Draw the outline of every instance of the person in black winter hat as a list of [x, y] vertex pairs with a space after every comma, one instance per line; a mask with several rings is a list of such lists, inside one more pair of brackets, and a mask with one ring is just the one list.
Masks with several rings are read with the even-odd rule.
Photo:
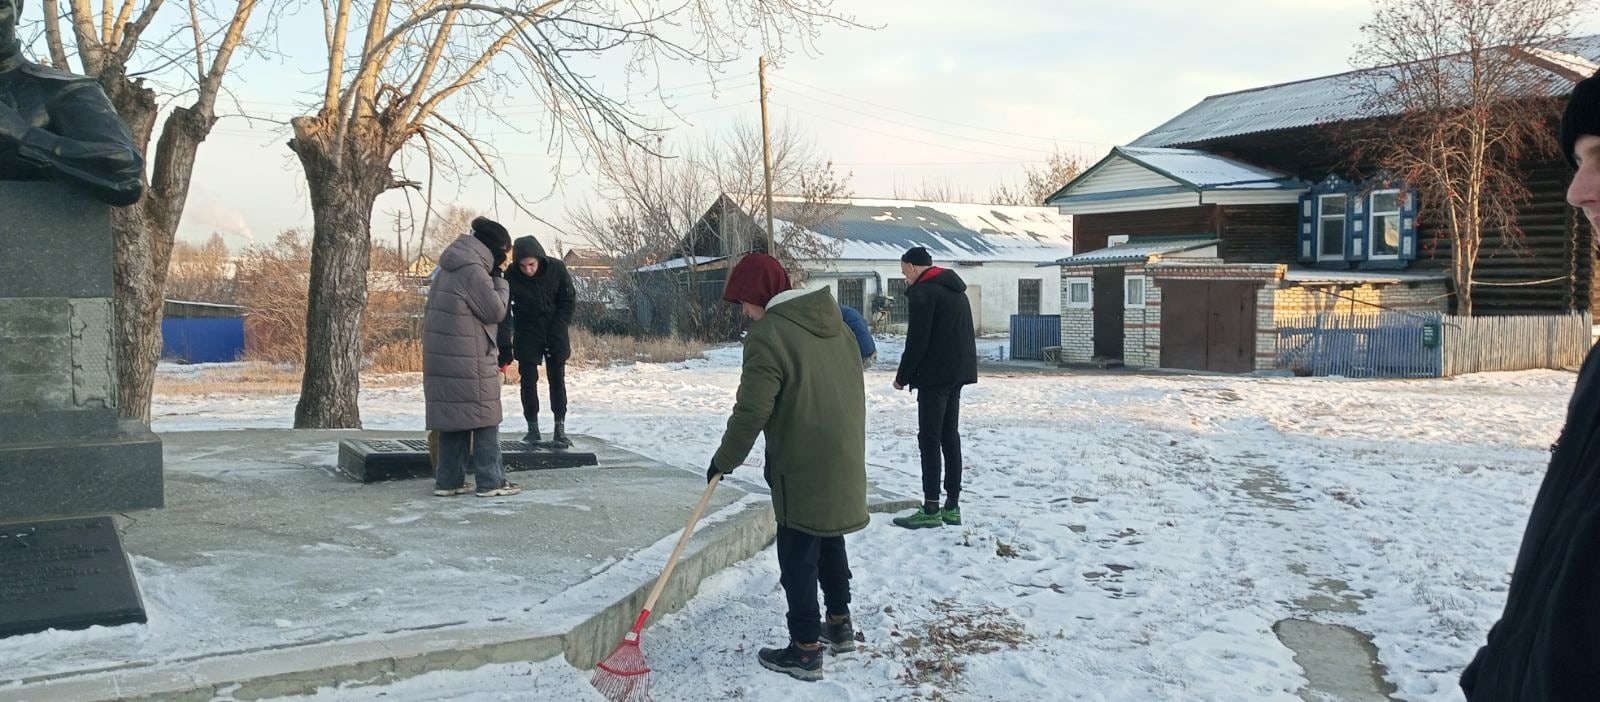
[[474, 237], [490, 250], [492, 259], [503, 264], [506, 253], [513, 245], [508, 231], [504, 226], [493, 220], [481, 216], [475, 218], [471, 223], [472, 232]]
[[564, 367], [571, 353], [569, 330], [575, 312], [576, 296], [574, 284], [562, 261], [548, 256], [535, 236], [518, 237], [513, 246], [513, 264], [506, 274], [510, 289], [511, 311], [499, 328], [499, 362], [502, 368], [517, 360], [521, 376], [521, 399], [527, 423], [526, 443], [535, 444], [543, 442], [538, 420], [540, 408], [537, 384], [541, 362], [545, 367], [550, 389], [550, 404], [554, 419], [554, 432], [546, 447], [569, 448], [572, 444], [565, 431], [565, 419], [568, 407]]
[[[1502, 616], [1488, 633], [1487, 641], [1461, 676], [1460, 686], [1468, 702], [1503, 701], [1531, 702], [1594, 699], [1600, 694], [1600, 362], [1592, 349], [1582, 366], [1562, 429], [1531, 510], [1509, 584]], [[1571, 95], [1558, 133], [1565, 157], [1577, 170], [1567, 192], [1568, 203], [1583, 211], [1593, 231], [1600, 232], [1600, 76], [1580, 81]]]
[[[904, 293], [908, 301], [909, 315], [906, 344], [894, 384], [895, 390], [912, 389], [917, 391], [918, 419], [924, 505], [912, 513], [892, 520], [895, 525], [915, 529], [961, 524], [959, 501], [962, 471], [959, 430], [959, 408], [961, 387], [977, 382], [975, 333], [970, 304], [965, 294], [966, 285], [954, 271], [932, 266], [932, 257], [924, 247], [912, 247], [902, 257], [901, 269], [908, 286]], [[941, 476], [944, 490], [944, 504], [940, 504]]]

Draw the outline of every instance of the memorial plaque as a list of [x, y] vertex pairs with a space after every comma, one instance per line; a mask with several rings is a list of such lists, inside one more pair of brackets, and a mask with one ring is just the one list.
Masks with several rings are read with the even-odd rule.
[[109, 517], [100, 517], [0, 524], [0, 638], [55, 629], [68, 630], [146, 622], [145, 609], [113, 520]]
[[[383, 439], [367, 440], [345, 439], [340, 442], [338, 463], [340, 471], [350, 477], [363, 482], [433, 477], [426, 439]], [[570, 468], [599, 465], [596, 455], [590, 452], [533, 445], [520, 441], [501, 441], [502, 464], [507, 472]], [[470, 463], [466, 469], [468, 480], [473, 476]]]

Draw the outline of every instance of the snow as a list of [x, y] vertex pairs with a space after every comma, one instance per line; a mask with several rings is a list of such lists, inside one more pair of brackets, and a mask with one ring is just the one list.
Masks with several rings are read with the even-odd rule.
[[[838, 245], [838, 261], [897, 261], [909, 246], [925, 246], [937, 260], [1001, 262], [1048, 262], [1072, 254], [1072, 218], [1051, 207], [1009, 206], [903, 200], [853, 199], [838, 201], [838, 210], [823, 231], [810, 232]], [[782, 231], [806, 231], [779, 216]]]
[[[867, 639], [859, 652], [828, 658], [824, 683], [804, 684], [759, 669], [753, 652], [783, 640], [783, 599], [770, 550], [709, 579], [689, 606], [647, 628], [644, 639], [658, 700], [877, 700], [940, 695], [953, 700], [1293, 700], [1306, 678], [1271, 628], [1287, 616], [1345, 625], [1370, 633], [1400, 697], [1409, 700], [1460, 700], [1454, 681], [1499, 614], [1518, 542], [1574, 380], [1571, 373], [1545, 371], [1476, 375], [1450, 380], [1390, 381], [1018, 371], [986, 374], [963, 394], [964, 526], [914, 532], [893, 528], [884, 514], [849, 539], [856, 625]], [[571, 428], [675, 465], [700, 466], [715, 448], [738, 383], [739, 348], [723, 346], [701, 360], [571, 371]], [[557, 663], [493, 665], [473, 671], [433, 673], [385, 687], [326, 690], [315, 699], [526, 699], [536, 680], [541, 698], [592, 699], [578, 674]], [[884, 337], [878, 366], [867, 372], [869, 473], [878, 484], [910, 494], [919, 490], [914, 397], [890, 387], [901, 342]], [[955, 654], [965, 670], [951, 682], [906, 682], [920, 657], [908, 643], [937, 621], [964, 614], [988, 623], [1021, 625], [1027, 640], [986, 653]], [[154, 427], [159, 431], [291, 425], [294, 397], [158, 396]], [[413, 383], [363, 390], [363, 417], [369, 428], [421, 428], [422, 393]], [[159, 564], [136, 560], [141, 582], [159, 582]], [[507, 424], [519, 422], [515, 388], [506, 388]], [[992, 357], [1005, 340], [984, 339], [984, 354]], [[745, 468], [734, 479], [759, 480], [759, 471]], [[552, 494], [546, 499], [572, 503], [578, 496]]]
[[1247, 164], [1203, 151], [1188, 149], [1160, 148], [1115, 147], [1114, 152], [1147, 167], [1156, 169], [1190, 184], [1203, 188], [1227, 186], [1236, 187], [1280, 188], [1303, 191], [1304, 187], [1285, 174]]

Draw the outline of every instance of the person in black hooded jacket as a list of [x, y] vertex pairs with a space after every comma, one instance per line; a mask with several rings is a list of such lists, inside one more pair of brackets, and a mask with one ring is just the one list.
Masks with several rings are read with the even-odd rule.
[[[1563, 427], [1530, 513], [1508, 588], [1502, 617], [1488, 633], [1487, 641], [1461, 676], [1460, 685], [1469, 702], [1545, 702], [1600, 699], [1600, 440], [1600, 362], [1592, 349], [1579, 373]], [[1577, 170], [1566, 196], [1570, 205], [1582, 209], [1594, 232], [1600, 232], [1600, 77], [1600, 73], [1576, 84], [1558, 133], [1566, 158]]]
[[576, 306], [576, 292], [571, 278], [562, 261], [548, 256], [535, 236], [522, 236], [513, 243], [513, 264], [504, 274], [510, 288], [510, 312], [499, 328], [500, 365], [503, 369], [514, 359], [519, 363], [521, 398], [528, 430], [522, 441], [533, 445], [542, 441], [538, 418], [540, 407], [537, 391], [538, 369], [543, 362], [548, 377], [551, 409], [554, 416], [554, 433], [549, 445], [563, 449], [572, 445], [565, 432], [565, 419], [568, 406], [565, 379], [565, 365], [571, 353], [569, 330]]
[[[965, 294], [966, 283], [953, 271], [933, 266], [930, 253], [923, 247], [912, 247], [902, 257], [902, 271], [908, 283], [905, 293], [910, 307], [906, 343], [894, 384], [895, 389], [916, 389], [918, 406], [918, 442], [921, 459], [924, 506], [911, 514], [893, 519], [895, 525], [913, 529], [961, 524], [959, 504], [962, 470], [959, 430], [959, 408], [961, 387], [977, 381], [975, 332], [970, 304]], [[944, 506], [940, 508], [941, 454], [943, 458]]]

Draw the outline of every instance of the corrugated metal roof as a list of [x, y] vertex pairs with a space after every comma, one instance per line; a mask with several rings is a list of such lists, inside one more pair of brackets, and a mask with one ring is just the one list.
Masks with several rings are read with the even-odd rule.
[[[840, 203], [837, 215], [829, 225], [814, 232], [839, 244], [839, 260], [897, 260], [907, 248], [925, 246], [936, 261], [951, 262], [1041, 262], [1052, 261], [1072, 252], [1071, 217], [1051, 208], [892, 200], [857, 199]], [[773, 204], [780, 219], [794, 205], [780, 201]]]
[[1241, 187], [1260, 188], [1284, 188], [1293, 189], [1306, 187], [1286, 174], [1248, 164], [1200, 150], [1144, 147], [1117, 147], [1112, 151], [1156, 171], [1199, 188]]
[[[670, 270], [688, 267], [690, 258], [675, 258], [667, 261], [637, 268], [637, 272], [648, 272]], [[727, 257], [692, 256], [695, 265], [704, 265], [722, 260]]]
[[[1221, 138], [1382, 116], [1395, 111], [1370, 105], [1360, 86], [1369, 80], [1385, 80], [1398, 69], [1382, 67], [1212, 96], [1131, 142], [1134, 147], [1165, 147], [1198, 144]], [[1574, 83], [1570, 74], [1600, 62], [1600, 34], [1559, 41], [1546, 50], [1541, 50], [1529, 61], [1543, 69], [1533, 74], [1521, 89], [1526, 97], [1566, 95]], [[1454, 65], [1465, 67], [1465, 61], [1454, 61]]]
[[1132, 243], [1113, 246], [1072, 256], [1055, 261], [1054, 265], [1075, 266], [1139, 262], [1154, 256], [1190, 251], [1218, 244], [1221, 240], [1214, 238], [1197, 238], [1195, 239], [1172, 240], [1144, 243]]

